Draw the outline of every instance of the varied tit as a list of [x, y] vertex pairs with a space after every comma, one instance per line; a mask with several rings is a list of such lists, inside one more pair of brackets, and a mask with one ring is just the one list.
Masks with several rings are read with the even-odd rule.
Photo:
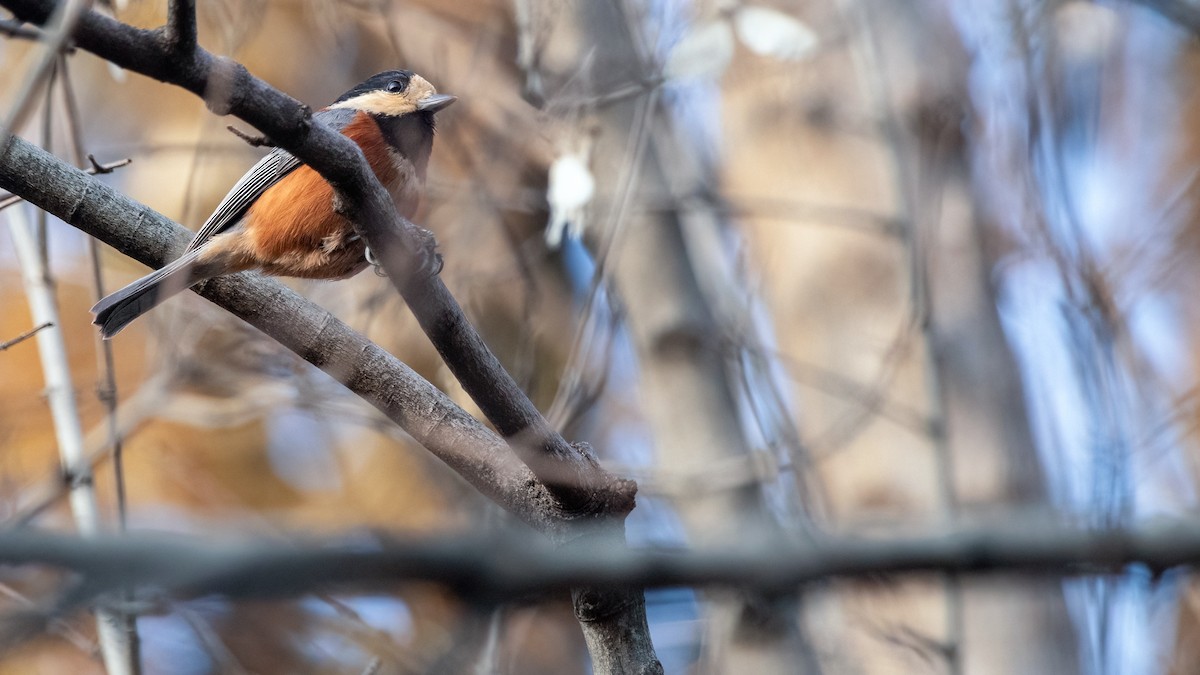
[[[210, 278], [257, 268], [266, 274], [319, 279], [338, 279], [352, 276], [368, 266], [365, 244], [356, 234], [352, 223], [336, 211], [333, 187], [310, 168], [282, 149], [276, 149], [252, 167], [232, 188], [176, 261], [104, 298], [91, 309], [104, 338], [110, 338], [142, 314], [173, 295]], [[410, 71], [396, 70], [377, 74], [342, 95], [333, 104], [313, 114], [316, 119], [356, 141], [382, 185], [390, 191], [402, 216], [412, 218], [419, 204], [435, 132], [434, 114], [454, 102], [456, 97], [437, 93], [429, 82]]]

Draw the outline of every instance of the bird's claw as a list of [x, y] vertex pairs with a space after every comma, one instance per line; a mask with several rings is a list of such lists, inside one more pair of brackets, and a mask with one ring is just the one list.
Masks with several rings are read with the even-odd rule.
[[[419, 243], [419, 249], [414, 256], [418, 262], [410, 277], [427, 279], [439, 276], [444, 266], [444, 260], [441, 254], [437, 252], [437, 242], [432, 232], [419, 227], [418, 231]], [[372, 266], [375, 274], [382, 277], [388, 276], [382, 263], [372, 249], [365, 246], [364, 256], [367, 263]]]
[[444, 266], [443, 256], [437, 252], [437, 240], [432, 232], [423, 228], [418, 228], [418, 235], [420, 239], [420, 267], [416, 271], [426, 278], [433, 278], [440, 274]]

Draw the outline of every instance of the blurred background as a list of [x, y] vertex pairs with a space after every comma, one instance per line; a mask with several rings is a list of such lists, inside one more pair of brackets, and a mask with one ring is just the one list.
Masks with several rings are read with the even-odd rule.
[[[1190, 28], [1163, 17], [1169, 0], [1086, 2], [1078, 0], [751, 0], [200, 0], [200, 43], [315, 108], [380, 69], [411, 68], [460, 101], [442, 113], [420, 223], [438, 234], [447, 283], [498, 356], [569, 440], [589, 440], [612, 470], [635, 477], [642, 487], [628, 530], [633, 545], [737, 545], [739, 533], [764, 529], [798, 540], [813, 532], [891, 534], [992, 522], [1115, 526], [1194, 509], [1197, 472], [1195, 387], [1197, 210], [1200, 51]], [[117, 406], [109, 408], [107, 365], [87, 310], [98, 296], [87, 239], [23, 205], [0, 211], [0, 342], [33, 327], [9, 226], [18, 220], [40, 234], [60, 304], [62, 332], [105, 527], [279, 539], [360, 532], [450, 532], [503, 524], [508, 518], [361, 401], [262, 335], [189, 293], [154, 311], [111, 342]], [[647, 593], [655, 645], [668, 673], [1200, 673], [1200, 594], [1186, 576], [1132, 570], [1119, 578], [926, 577], [819, 583], [787, 597], [680, 589]], [[161, 600], [144, 607], [138, 625], [147, 673], [588, 673], [587, 653], [567, 599], [482, 608], [430, 585], [399, 584], [389, 594], [315, 594], [289, 601]], [[73, 162], [90, 152], [100, 161], [134, 160], [102, 180], [193, 229], [262, 152], [238, 140], [196, 97], [75, 52], [16, 132]], [[36, 343], [28, 340], [0, 352], [0, 523], [72, 530]], [[344, 282], [289, 282], [473, 409], [387, 281], [368, 272]], [[80, 613], [3, 652], [0, 673], [102, 673], [91, 616]], [[27, 570], [0, 570], [0, 603], [11, 612], [55, 598], [61, 577]], [[0, 107], [9, 110], [35, 59], [30, 41], [0, 35]], [[110, 291], [147, 272], [119, 254], [98, 251], [103, 287]], [[129, 0], [103, 10], [140, 27], [161, 25], [166, 3]], [[114, 475], [111, 424], [119, 430], [123, 500]]]

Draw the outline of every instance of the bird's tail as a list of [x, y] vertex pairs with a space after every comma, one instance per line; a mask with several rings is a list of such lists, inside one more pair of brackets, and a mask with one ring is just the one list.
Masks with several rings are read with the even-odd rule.
[[103, 338], [110, 339], [135, 319], [172, 296], [211, 276], [201, 269], [205, 265], [196, 265], [198, 251], [192, 251], [152, 273], [103, 298], [91, 310], [95, 316], [93, 323], [99, 326]]

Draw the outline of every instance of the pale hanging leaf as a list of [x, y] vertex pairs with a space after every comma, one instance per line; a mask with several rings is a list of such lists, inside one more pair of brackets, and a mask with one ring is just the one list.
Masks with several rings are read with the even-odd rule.
[[595, 181], [584, 159], [576, 154], [564, 154], [554, 161], [549, 170], [547, 197], [550, 209], [550, 221], [545, 234], [547, 245], [551, 248], [557, 248], [561, 243], [566, 230], [569, 226], [571, 235], [577, 237], [582, 233], [586, 205], [591, 201], [595, 191]]
[[760, 55], [785, 60], [799, 60], [809, 55], [818, 45], [818, 37], [805, 23], [777, 10], [753, 6], [741, 6], [734, 15], [734, 22], [738, 37], [747, 48]]
[[664, 76], [669, 79], [679, 79], [703, 77], [719, 77], [731, 63], [734, 52], [734, 42], [731, 29], [727, 21], [721, 19], [695, 25], [671, 50], [667, 57], [664, 69]]

